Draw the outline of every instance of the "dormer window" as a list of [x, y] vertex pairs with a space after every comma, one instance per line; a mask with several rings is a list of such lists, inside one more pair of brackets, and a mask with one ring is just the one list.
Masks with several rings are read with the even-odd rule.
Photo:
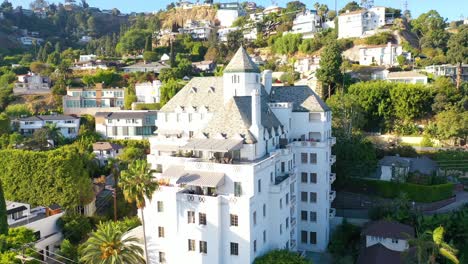
[[209, 89], [209, 93], [215, 93], [215, 87], [212, 87], [212, 85]]
[[192, 87], [190, 91], [190, 93], [196, 93], [197, 92], [197, 88], [196, 87]]

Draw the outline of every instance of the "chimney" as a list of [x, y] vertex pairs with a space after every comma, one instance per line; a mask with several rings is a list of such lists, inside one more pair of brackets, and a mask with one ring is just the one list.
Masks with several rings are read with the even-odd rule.
[[270, 94], [272, 86], [272, 71], [270, 70], [266, 70], [262, 72], [262, 84], [263, 84], [265, 89], [268, 94]]
[[252, 103], [252, 111], [251, 115], [252, 115], [251, 123], [251, 127], [250, 130], [257, 138], [259, 133], [261, 125], [261, 109], [260, 98], [259, 89], [256, 89], [251, 92], [252, 100], [251, 98]]

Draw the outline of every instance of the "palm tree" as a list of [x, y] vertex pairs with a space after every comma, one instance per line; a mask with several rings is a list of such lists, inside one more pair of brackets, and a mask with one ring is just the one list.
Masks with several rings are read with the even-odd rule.
[[63, 137], [61, 130], [55, 123], [51, 123], [53, 124], [46, 124], [44, 128], [47, 130], [47, 135], [48, 139], [53, 141], [55, 143], [53, 144], [58, 144], [58, 143]]
[[442, 226], [438, 226], [432, 233], [432, 238], [435, 246], [434, 249], [431, 259], [431, 263], [436, 263], [435, 259], [436, 259], [437, 255], [440, 255], [451, 261], [451, 262], [456, 264], [460, 263], [456, 255], [458, 251], [454, 248], [452, 247], [444, 241], [444, 234], [445, 230]]
[[145, 263], [143, 256], [143, 251], [139, 245], [138, 247], [138, 239], [134, 237], [125, 237], [125, 234], [122, 229], [112, 222], [108, 222], [106, 223], [101, 223], [96, 231], [91, 234], [89, 238], [84, 244], [82, 254], [81, 261], [87, 264], [121, 264], [130, 263], [141, 264]]
[[142, 223], [143, 229], [146, 260], [148, 255], [145, 229], [144, 210], [143, 210], [146, 204], [145, 199], [151, 200], [154, 193], [159, 187], [158, 182], [154, 180], [152, 174], [154, 171], [150, 169], [148, 163], [144, 160], [135, 160], [129, 165], [127, 170], [122, 170], [120, 180], [118, 185], [122, 189], [125, 199], [129, 202], [136, 202], [137, 207], [141, 212]]
[[415, 238], [410, 240], [409, 241], [410, 246], [414, 248], [418, 264], [426, 263], [430, 263], [435, 264], [438, 256], [439, 255], [444, 257], [453, 263], [459, 264], [459, 260], [456, 256], [457, 250], [442, 240], [445, 232], [444, 228], [441, 226], [431, 231], [426, 231]]

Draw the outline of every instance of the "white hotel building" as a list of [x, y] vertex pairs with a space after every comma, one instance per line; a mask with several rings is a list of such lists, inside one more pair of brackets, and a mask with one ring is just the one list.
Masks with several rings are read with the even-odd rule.
[[272, 87], [271, 71], [260, 72], [244, 49], [240, 48], [226, 68], [222, 77], [194, 78], [158, 112], [156, 136], [150, 138], [151, 150], [148, 160], [156, 171], [160, 186], [144, 209], [149, 263], [221, 263], [225, 264], [252, 263], [255, 258], [277, 248], [286, 248], [292, 250], [325, 251], [329, 240], [329, 221], [336, 213], [330, 206], [336, 194], [330, 187], [336, 176], [330, 171], [336, 156], [331, 156], [331, 146], [336, 142], [331, 133], [331, 111], [308, 86]]

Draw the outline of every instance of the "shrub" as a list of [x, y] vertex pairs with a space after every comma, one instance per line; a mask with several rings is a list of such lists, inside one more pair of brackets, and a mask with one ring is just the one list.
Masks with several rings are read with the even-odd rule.
[[139, 103], [135, 105], [135, 110], [159, 110], [161, 107], [162, 106], [158, 103]]
[[426, 135], [424, 135], [420, 143], [421, 147], [433, 147], [434, 145], [431, 139], [431, 138]]
[[453, 184], [451, 183], [427, 186], [408, 183], [399, 183], [376, 180], [358, 179], [353, 179], [347, 183], [348, 187], [346, 187], [361, 192], [366, 192], [373, 195], [381, 196], [385, 198], [396, 198], [402, 193], [406, 193], [409, 199], [418, 202], [433, 202], [447, 199], [453, 196]]
[[309, 262], [299, 255], [297, 253], [286, 250], [273, 250], [262, 256], [258, 257], [254, 260], [254, 264], [287, 264], [285, 263], [292, 264], [308, 264]]

